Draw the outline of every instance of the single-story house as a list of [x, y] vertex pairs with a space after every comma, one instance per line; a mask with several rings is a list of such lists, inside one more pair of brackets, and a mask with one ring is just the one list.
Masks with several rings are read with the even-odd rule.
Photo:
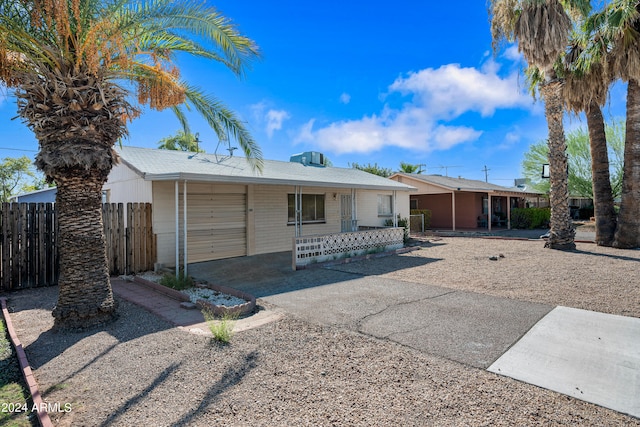
[[116, 203], [139, 202], [152, 203], [152, 225], [157, 238], [158, 262], [170, 267], [195, 262], [292, 250], [294, 237], [356, 231], [363, 228], [382, 227], [388, 219], [395, 223], [397, 216], [409, 217], [409, 192], [415, 189], [409, 185], [350, 168], [324, 167], [321, 153], [309, 152], [293, 156], [289, 162], [265, 160], [262, 172], [253, 169], [245, 158], [210, 154], [130, 147], [120, 147], [118, 151], [122, 162], [113, 168], [104, 187], [107, 202]]
[[410, 209], [427, 209], [431, 211], [431, 228], [456, 230], [457, 229], [491, 228], [497, 226], [511, 227], [511, 208], [528, 207], [531, 200], [544, 200], [544, 195], [515, 187], [511, 188], [488, 183], [483, 181], [449, 177], [438, 175], [395, 173], [390, 179], [418, 188], [410, 197]]
[[34, 191], [20, 194], [10, 197], [9, 201], [16, 203], [54, 203], [56, 198], [57, 190], [56, 186]]

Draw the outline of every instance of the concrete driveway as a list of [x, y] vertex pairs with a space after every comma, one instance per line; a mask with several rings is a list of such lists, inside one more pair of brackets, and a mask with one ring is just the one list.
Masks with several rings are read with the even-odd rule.
[[[329, 268], [316, 268], [293, 272], [290, 266], [291, 252], [263, 255], [194, 264], [190, 266], [190, 274], [210, 282], [240, 289], [279, 307], [292, 314], [313, 322], [329, 325], [337, 325], [378, 338], [390, 340], [426, 352], [480, 368], [488, 367], [554, 307], [545, 305], [518, 301], [467, 292], [456, 291], [441, 287], [387, 279], [372, 275], [342, 271], [339, 264]], [[415, 259], [412, 262], [429, 262]]]
[[420, 351], [514, 378], [619, 411], [640, 418], [640, 319], [514, 300], [455, 290], [442, 287], [384, 278], [385, 268], [400, 269], [418, 267], [438, 260], [418, 257], [397, 257], [395, 262], [376, 265], [375, 272], [365, 270], [370, 263], [356, 263], [297, 271], [291, 271], [291, 252], [223, 260], [192, 265], [190, 272], [194, 277], [243, 290], [291, 314], [315, 323], [342, 327], [377, 338], [393, 341]]

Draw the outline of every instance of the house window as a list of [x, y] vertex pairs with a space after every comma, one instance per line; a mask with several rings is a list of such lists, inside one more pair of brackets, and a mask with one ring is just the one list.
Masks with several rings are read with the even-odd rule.
[[[314, 223], [325, 222], [325, 194], [302, 194], [302, 223]], [[295, 223], [295, 194], [288, 194], [288, 223], [292, 224]]]
[[378, 216], [392, 216], [393, 214], [392, 195], [377, 195], [378, 207]]
[[416, 199], [411, 199], [410, 202], [410, 209], [413, 210], [417, 210], [418, 208], [418, 200]]

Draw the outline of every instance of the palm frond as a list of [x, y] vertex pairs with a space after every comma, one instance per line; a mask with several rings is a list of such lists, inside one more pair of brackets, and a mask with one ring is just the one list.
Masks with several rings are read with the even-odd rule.
[[220, 139], [226, 139], [227, 135], [236, 140], [252, 167], [258, 171], [262, 171], [263, 163], [261, 150], [250, 134], [241, 120], [219, 100], [213, 96], [202, 93], [197, 87], [185, 85], [186, 90], [185, 94], [188, 101], [205, 119]]

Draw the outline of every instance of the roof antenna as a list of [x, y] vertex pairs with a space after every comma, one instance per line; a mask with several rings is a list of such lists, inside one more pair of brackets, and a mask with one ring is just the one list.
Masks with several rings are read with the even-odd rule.
[[[229, 158], [233, 157], [233, 151], [237, 149], [237, 147], [231, 147], [229, 134], [229, 130], [227, 128], [227, 132], [226, 136], [223, 135], [219, 140], [214, 153], [217, 162], [219, 163]], [[225, 143], [227, 146], [226, 150], [229, 152], [229, 155], [218, 155], [218, 151], [221, 143]]]
[[187, 158], [191, 159], [195, 157], [199, 154], [199, 143], [201, 142], [199, 139], [199, 133], [195, 133], [194, 137], [194, 141], [196, 145], [196, 152], [192, 155], [191, 155]]

